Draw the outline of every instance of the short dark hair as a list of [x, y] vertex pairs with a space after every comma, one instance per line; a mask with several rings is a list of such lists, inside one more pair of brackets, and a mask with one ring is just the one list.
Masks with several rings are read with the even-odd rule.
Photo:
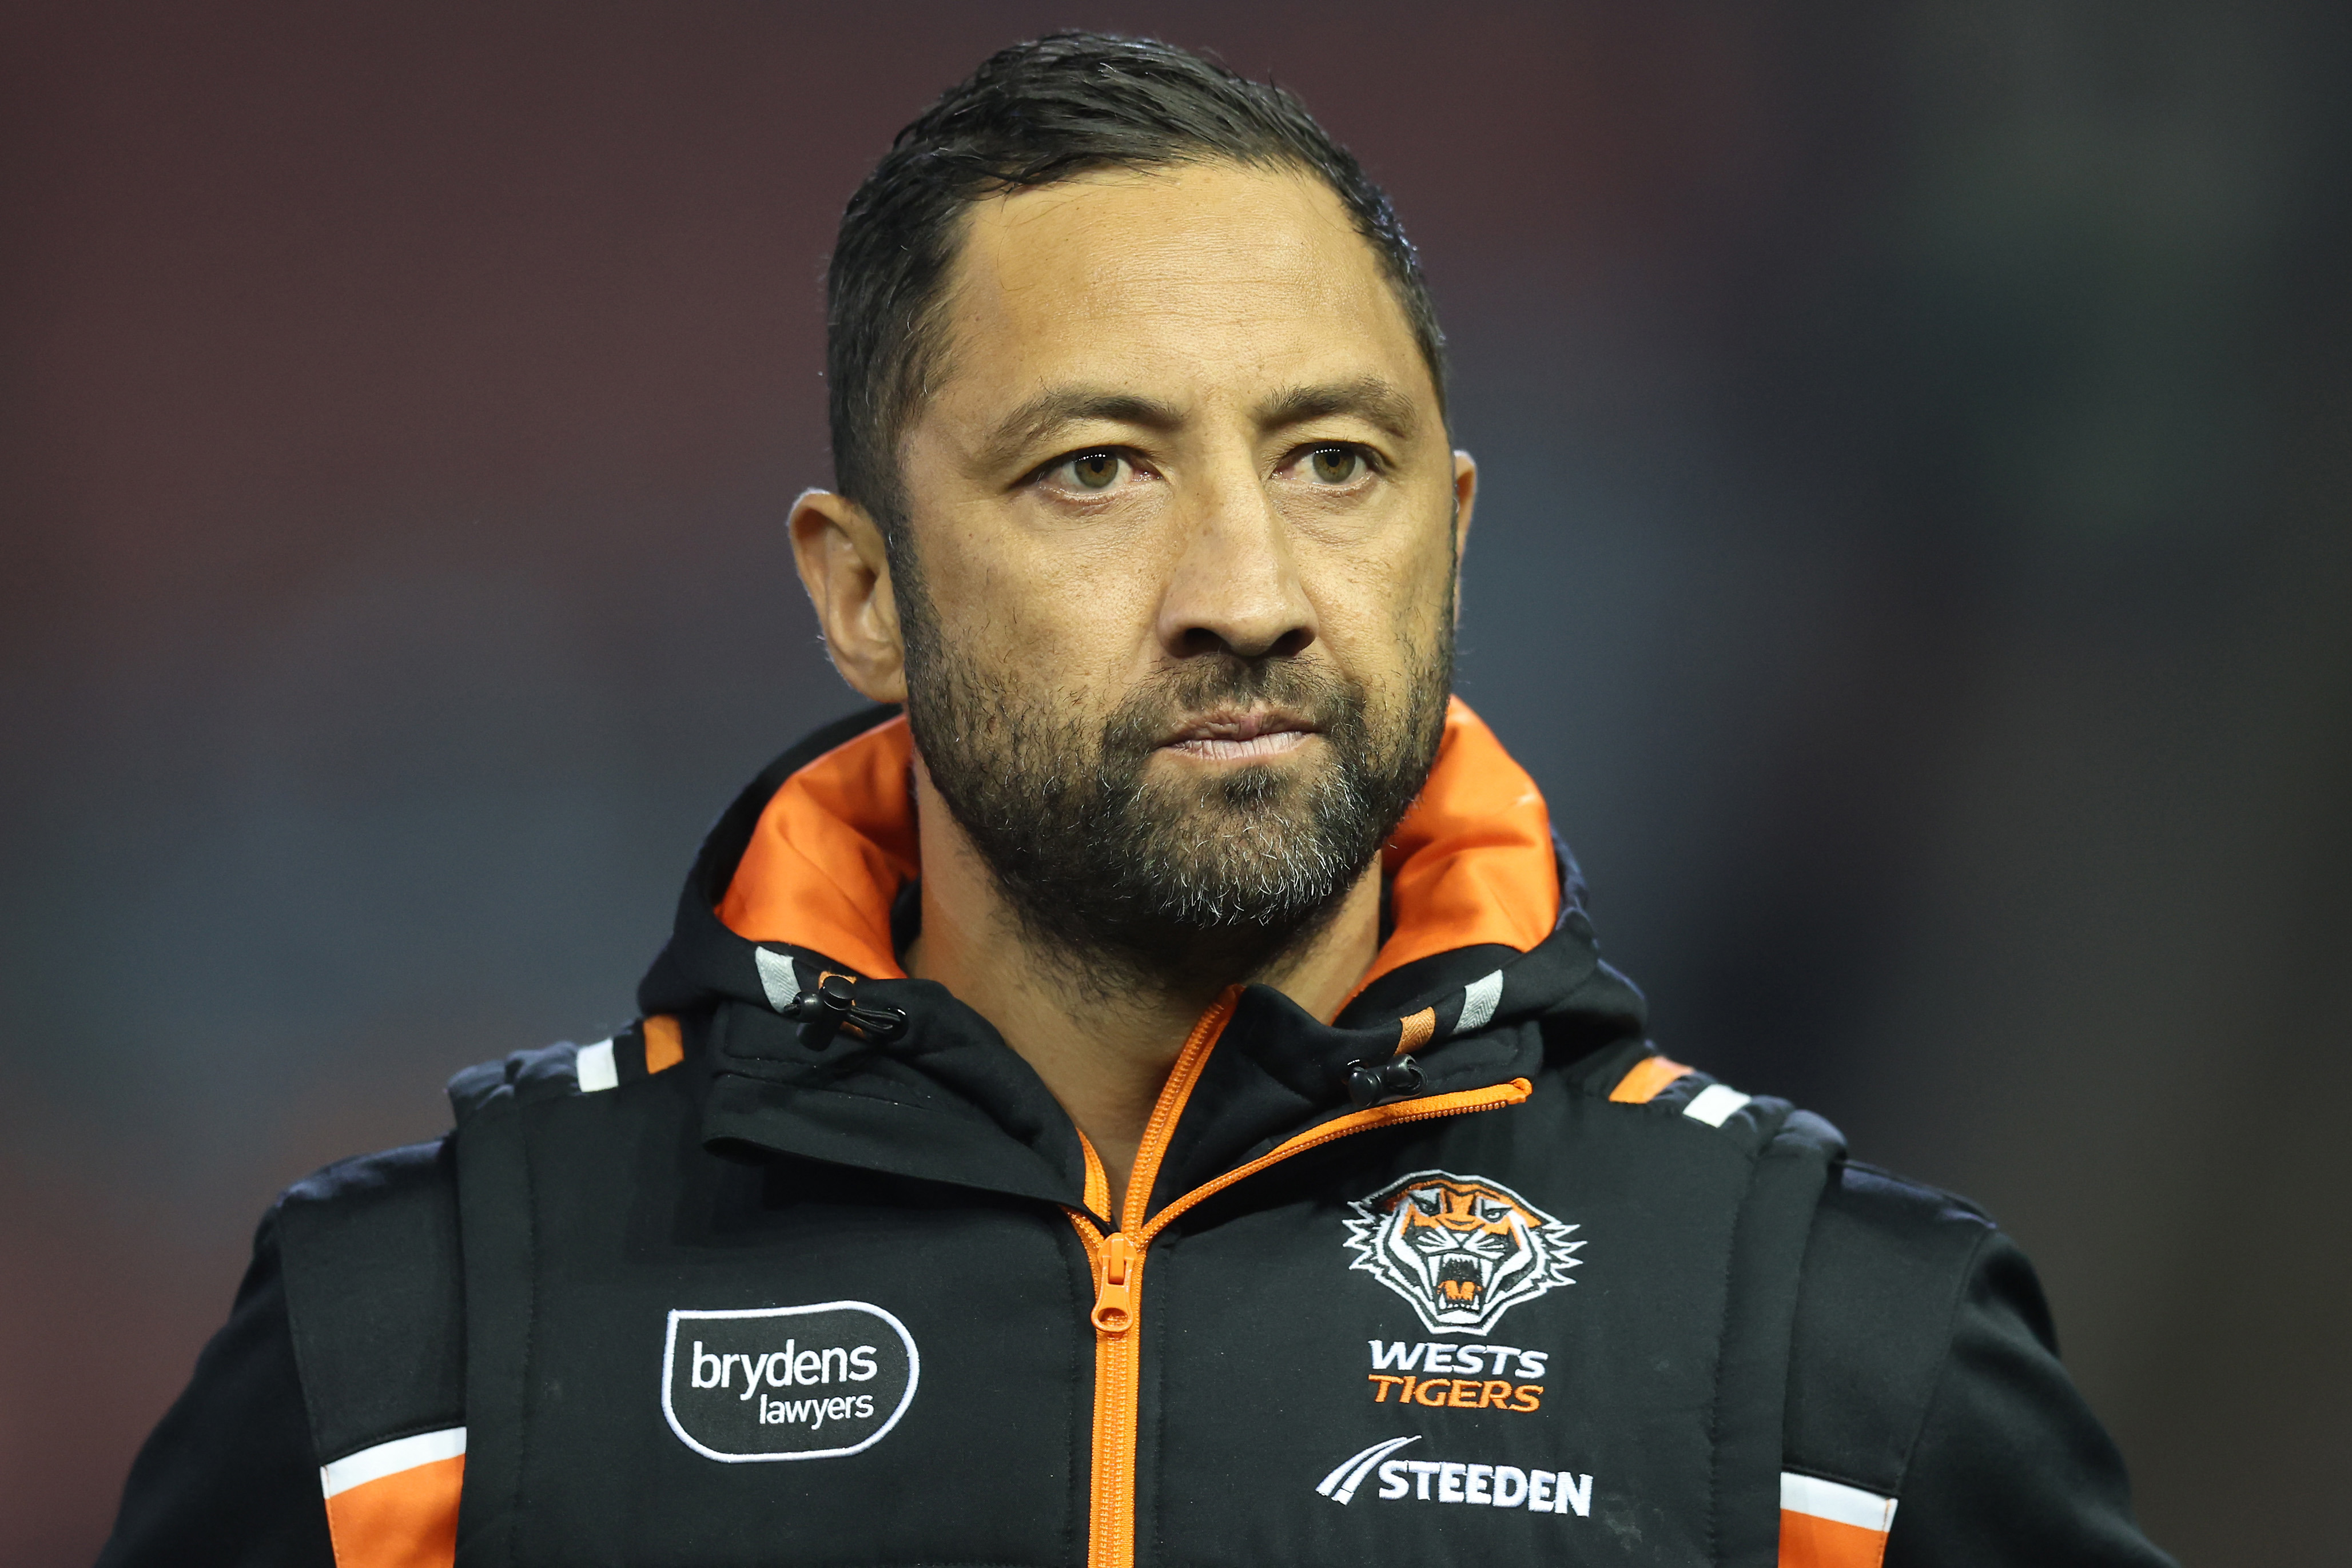
[[906, 511], [896, 450], [939, 359], [940, 299], [954, 257], [957, 222], [966, 206], [990, 194], [1045, 186], [1103, 167], [1151, 168], [1209, 159], [1299, 169], [1319, 177], [1339, 199], [1375, 253], [1396, 294], [1444, 406], [1447, 387], [1442, 335], [1417, 257], [1386, 196], [1286, 89], [1248, 80], [1219, 63], [1156, 40], [1068, 30], [1002, 49], [901, 131], [845, 208], [827, 276], [827, 375], [835, 489], [876, 515], [895, 556]]

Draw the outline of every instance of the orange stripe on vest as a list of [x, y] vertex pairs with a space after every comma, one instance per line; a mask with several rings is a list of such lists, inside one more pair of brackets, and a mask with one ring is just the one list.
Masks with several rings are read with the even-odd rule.
[[462, 1455], [424, 1464], [339, 1491], [325, 1501], [336, 1568], [453, 1568], [456, 1558], [457, 1520], [465, 1460]]

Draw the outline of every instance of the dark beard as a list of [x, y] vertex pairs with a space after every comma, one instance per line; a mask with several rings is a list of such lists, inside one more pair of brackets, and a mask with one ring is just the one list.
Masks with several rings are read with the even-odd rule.
[[[1453, 651], [1451, 617], [1442, 616], [1435, 647], [1417, 650], [1402, 700], [1384, 704], [1327, 667], [1295, 658], [1201, 654], [1132, 691], [1101, 726], [1063, 716], [1050, 686], [1026, 687], [945, 645], [923, 589], [905, 574], [897, 584], [906, 654], [909, 723], [933, 784], [994, 876], [1026, 934], [1087, 991], [1102, 996], [1138, 985], [1170, 991], [1213, 990], [1264, 972], [1320, 933], [1411, 805], [1430, 771], [1443, 731]], [[1280, 707], [1317, 726], [1331, 756], [1303, 777], [1274, 766], [1242, 766], [1201, 782], [1149, 782], [1145, 771], [1160, 741], [1188, 717], [1224, 704]]]

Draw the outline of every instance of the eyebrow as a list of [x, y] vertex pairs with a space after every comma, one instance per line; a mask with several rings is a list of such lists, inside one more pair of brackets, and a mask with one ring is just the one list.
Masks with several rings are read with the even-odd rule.
[[1409, 440], [1418, 425], [1413, 401], [1391, 384], [1378, 375], [1365, 375], [1349, 381], [1286, 389], [1260, 406], [1260, 424], [1272, 429], [1336, 416], [1352, 416], [1362, 418], [1399, 440]]
[[1155, 430], [1173, 429], [1181, 420], [1179, 412], [1169, 405], [1134, 394], [1086, 386], [1067, 386], [1049, 389], [1015, 407], [996, 424], [981, 447], [982, 464], [990, 470], [1008, 466], [1046, 434], [1063, 425], [1095, 420], [1129, 424]]

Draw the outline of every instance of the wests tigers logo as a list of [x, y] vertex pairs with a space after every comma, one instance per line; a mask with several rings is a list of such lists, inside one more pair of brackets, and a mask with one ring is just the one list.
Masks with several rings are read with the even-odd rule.
[[1350, 1268], [1368, 1271], [1411, 1303], [1430, 1331], [1486, 1335], [1509, 1308], [1570, 1281], [1568, 1272], [1580, 1262], [1571, 1255], [1585, 1244], [1567, 1238], [1577, 1228], [1542, 1212], [1504, 1185], [1482, 1177], [1429, 1170], [1402, 1178], [1365, 1199], [1351, 1202], [1346, 1246], [1357, 1255]]

